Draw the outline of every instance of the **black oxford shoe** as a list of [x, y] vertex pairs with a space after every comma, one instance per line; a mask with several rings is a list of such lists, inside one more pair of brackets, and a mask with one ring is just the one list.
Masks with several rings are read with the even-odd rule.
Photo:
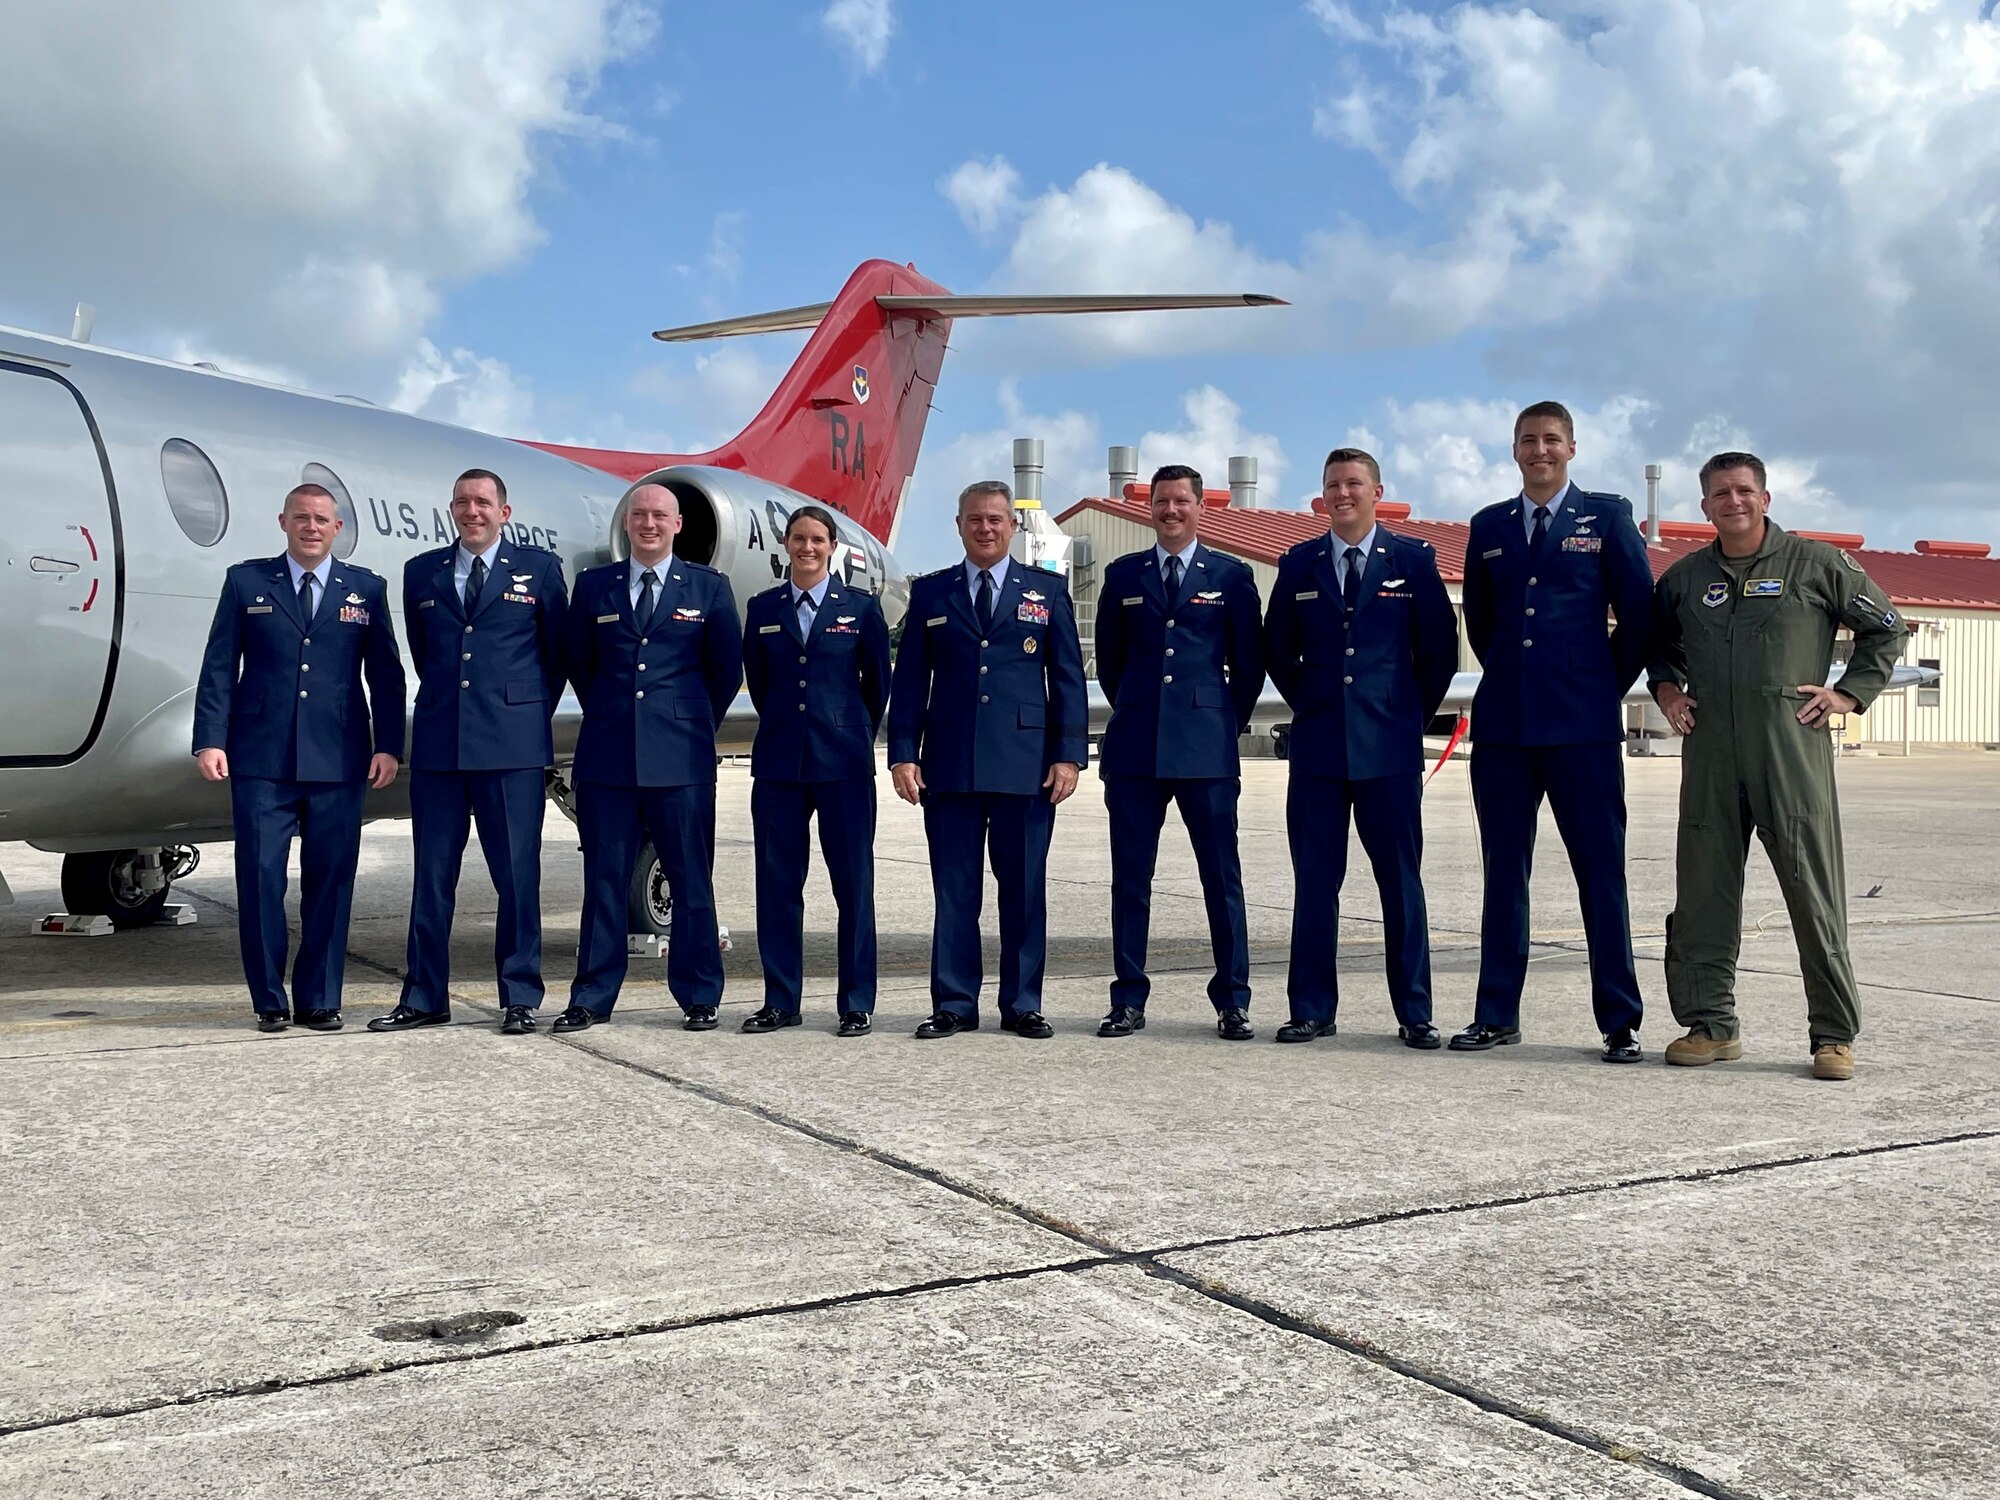
[[1435, 1026], [1426, 1024], [1415, 1026], [1398, 1026], [1398, 1037], [1406, 1047], [1422, 1050], [1433, 1050], [1442, 1047], [1442, 1036]]
[[948, 1037], [957, 1033], [978, 1030], [977, 1018], [966, 1018], [954, 1012], [938, 1011], [917, 1027], [914, 1034], [917, 1039], [934, 1039]]
[[1234, 1041], [1254, 1039], [1254, 1032], [1248, 1022], [1247, 1012], [1239, 1008], [1231, 1008], [1219, 1013], [1217, 1022], [1218, 1034], [1221, 1039]]
[[1642, 1061], [1642, 1050], [1635, 1028], [1625, 1027], [1605, 1037], [1602, 1058], [1606, 1063], [1637, 1063]]
[[257, 1015], [256, 1025], [259, 1032], [274, 1033], [286, 1031], [290, 1024], [290, 1016], [288, 1012], [264, 1013], [260, 1011]]
[[582, 1031], [595, 1025], [608, 1024], [609, 1016], [599, 1016], [580, 1006], [572, 1004], [552, 1022], [551, 1032], [562, 1033]]
[[715, 1029], [717, 1025], [717, 1007], [710, 1005], [697, 1005], [686, 1008], [682, 1028], [688, 1031], [703, 1031]]
[[433, 1012], [418, 1010], [408, 1006], [399, 1004], [387, 1015], [374, 1018], [367, 1023], [367, 1030], [378, 1033], [407, 1031], [424, 1027], [448, 1024], [450, 1020], [449, 1010]]
[[1096, 1035], [1102, 1037], [1125, 1037], [1144, 1029], [1146, 1022], [1143, 1010], [1137, 1007], [1114, 1006], [1100, 1024]]
[[1281, 1043], [1305, 1043], [1322, 1036], [1336, 1035], [1336, 1023], [1331, 1021], [1320, 1023], [1292, 1021], [1280, 1026], [1275, 1033], [1275, 1040]]
[[344, 1023], [339, 1009], [319, 1009], [299, 1013], [297, 1017], [298, 1024], [313, 1030], [323, 1032], [337, 1032], [343, 1029]]
[[757, 1033], [798, 1026], [803, 1022], [799, 1012], [783, 1012], [767, 1005], [745, 1017], [741, 1024], [741, 1031]]
[[510, 1006], [505, 1008], [500, 1029], [501, 1033], [507, 1035], [518, 1035], [532, 1033], [537, 1029], [537, 1019], [534, 1009], [526, 1006]]
[[1471, 1051], [1489, 1050], [1497, 1046], [1518, 1044], [1523, 1038], [1518, 1027], [1506, 1027], [1474, 1023], [1453, 1036], [1449, 1044], [1450, 1050]]
[[1000, 1023], [1001, 1029], [1028, 1039], [1045, 1039], [1053, 1036], [1053, 1029], [1038, 1011], [1024, 1011], [1009, 1017], [1003, 1017]]
[[837, 1033], [839, 1037], [856, 1037], [869, 1035], [872, 1030], [872, 1019], [868, 1013], [860, 1012], [847, 1012], [840, 1015]]

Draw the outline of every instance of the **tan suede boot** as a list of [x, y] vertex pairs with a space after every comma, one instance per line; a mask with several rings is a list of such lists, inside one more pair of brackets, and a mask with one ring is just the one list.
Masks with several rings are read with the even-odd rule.
[[1813, 1049], [1812, 1074], [1815, 1079], [1838, 1081], [1852, 1080], [1855, 1073], [1854, 1051], [1851, 1044], [1835, 1043], [1824, 1043]]
[[1739, 1059], [1744, 1054], [1740, 1038], [1720, 1040], [1709, 1037], [1704, 1030], [1696, 1028], [1668, 1044], [1665, 1050], [1665, 1059], [1668, 1064], [1678, 1066], [1702, 1066], [1718, 1061]]

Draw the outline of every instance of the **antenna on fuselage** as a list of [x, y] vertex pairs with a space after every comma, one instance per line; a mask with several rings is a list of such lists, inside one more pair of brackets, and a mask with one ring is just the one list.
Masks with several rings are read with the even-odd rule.
[[75, 307], [70, 338], [72, 342], [87, 344], [90, 340], [94, 326], [95, 310], [94, 305], [84, 302], [78, 302]]

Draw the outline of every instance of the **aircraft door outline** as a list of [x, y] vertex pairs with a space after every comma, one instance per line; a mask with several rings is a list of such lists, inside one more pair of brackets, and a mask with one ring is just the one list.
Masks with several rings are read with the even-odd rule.
[[[21, 709], [0, 720], [0, 767], [58, 767], [74, 763], [90, 751], [106, 723], [117, 672], [125, 602], [125, 563], [122, 526], [116, 488], [101, 431], [79, 388], [55, 370], [0, 357], [0, 581], [0, 628], [27, 647], [0, 660], [0, 699]], [[76, 674], [97, 675], [102, 681], [88, 720], [60, 712], [65, 699], [74, 703]], [[48, 399], [57, 390], [67, 397], [81, 426], [67, 427], [61, 398]]]

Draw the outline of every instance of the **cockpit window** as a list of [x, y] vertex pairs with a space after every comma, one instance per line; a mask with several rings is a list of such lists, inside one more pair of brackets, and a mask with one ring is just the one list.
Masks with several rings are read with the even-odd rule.
[[228, 505], [225, 487], [213, 464], [198, 446], [182, 438], [169, 439], [161, 449], [161, 470], [164, 489], [176, 521], [188, 538], [198, 546], [211, 547], [220, 541], [227, 527]]
[[327, 489], [334, 497], [338, 517], [343, 524], [336, 536], [332, 550], [335, 557], [344, 560], [351, 556], [359, 540], [358, 516], [349, 492], [343, 482], [330, 468], [318, 463], [307, 463], [301, 471], [301, 482], [318, 484]]

